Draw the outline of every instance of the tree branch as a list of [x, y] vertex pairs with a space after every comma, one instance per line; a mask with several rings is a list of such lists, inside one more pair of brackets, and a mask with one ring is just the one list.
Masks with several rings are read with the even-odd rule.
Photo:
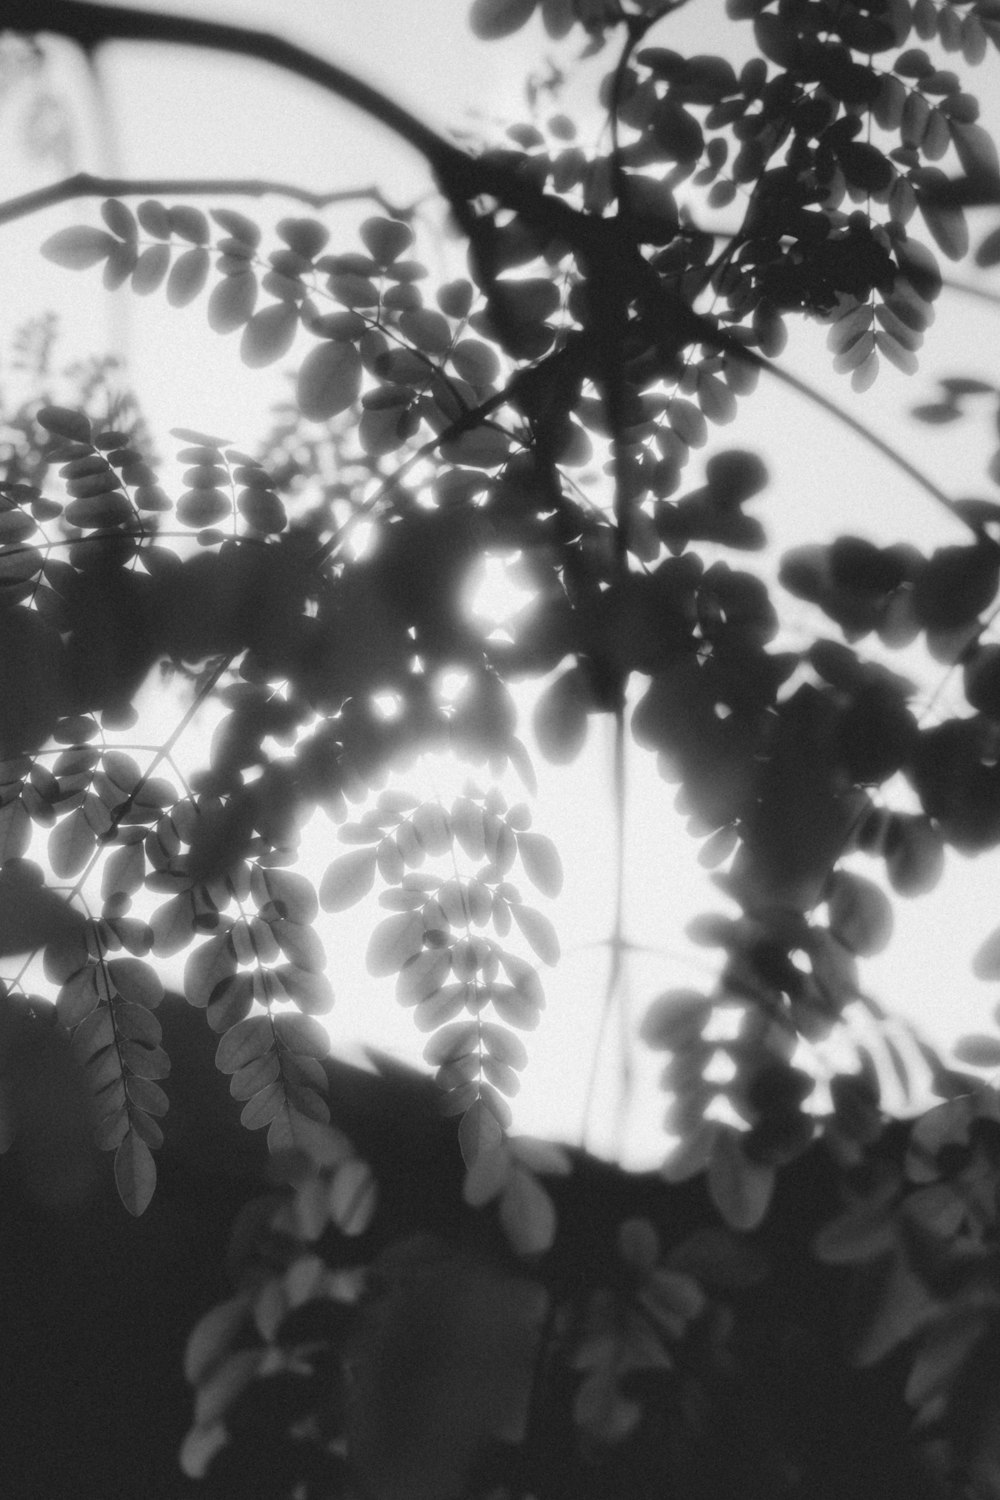
[[346, 70], [275, 34], [189, 16], [154, 13], [130, 7], [92, 3], [88, 0], [5, 0], [2, 20], [5, 29], [35, 34], [48, 31], [69, 38], [89, 53], [100, 46], [115, 41], [157, 42], [201, 48], [248, 57], [299, 76], [351, 103], [387, 127], [423, 155], [435, 172], [466, 166], [471, 159], [410, 112]]
[[206, 195], [260, 197], [270, 194], [291, 198], [318, 210], [340, 203], [370, 199], [393, 218], [410, 219], [415, 209], [391, 204], [376, 185], [325, 192], [314, 192], [293, 184], [262, 178], [118, 178], [80, 172], [39, 190], [27, 193], [0, 203], [0, 226], [69, 200], [85, 197], [178, 196], [188, 197]]

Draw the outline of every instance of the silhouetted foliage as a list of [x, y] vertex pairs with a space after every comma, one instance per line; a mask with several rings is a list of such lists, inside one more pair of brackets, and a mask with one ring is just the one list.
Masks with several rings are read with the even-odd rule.
[[[747, 63], [671, 50], [670, 6], [645, 0], [474, 0], [470, 23], [481, 38], [503, 37], [539, 13], [549, 34], [608, 51], [603, 146], [585, 150], [568, 116], [540, 109], [473, 153], [329, 62], [241, 27], [67, 0], [7, 0], [3, 24], [97, 49], [115, 39], [186, 43], [270, 61], [358, 105], [425, 157], [469, 272], [435, 286], [424, 260], [433, 220], [382, 204], [343, 245], [319, 216], [282, 218], [271, 232], [232, 207], [80, 176], [0, 206], [0, 223], [69, 197], [103, 195], [99, 218], [52, 234], [42, 251], [58, 265], [204, 312], [255, 369], [297, 353], [294, 399], [255, 453], [201, 430], [175, 429], [183, 490], [173, 497], [133, 401], [111, 399], [109, 366], [76, 372], [77, 401], [55, 395], [46, 323], [21, 339], [38, 388], [0, 427], [0, 946], [8, 965], [0, 1009], [4, 1285], [21, 1287], [0, 1327], [8, 1442], [3, 1493], [417, 1500], [869, 1496], [1000, 1496], [999, 1094], [904, 1030], [883, 1028], [877, 1052], [851, 1026], [866, 997], [858, 964], [891, 941], [894, 900], [932, 892], [949, 848], [973, 853], [1000, 845], [1000, 648], [990, 639], [1000, 578], [1000, 500], [952, 498], [852, 414], [839, 418], [948, 512], [967, 539], [931, 552], [844, 535], [803, 544], [756, 572], [730, 554], [766, 552], [767, 467], [756, 452], [712, 446], [698, 484], [684, 470], [764, 375], [838, 412], [779, 362], [791, 321], [820, 324], [837, 370], [865, 392], [885, 361], [911, 374], [944, 283], [938, 259], [998, 263], [996, 227], [972, 249], [965, 209], [1000, 203], [998, 154], [961, 75], [1000, 45], [997, 0], [728, 0], [728, 16], [754, 38]], [[650, 1004], [641, 1038], [660, 1051], [673, 1149], [659, 1174], [641, 1174], [507, 1131], [559, 936], [526, 887], [553, 898], [563, 883], [558, 845], [495, 783], [509, 766], [533, 789], [530, 741], [554, 764], [572, 762], [597, 715], [616, 722], [615, 811], [625, 819], [625, 734], [653, 753], [728, 904], [693, 934], [722, 955], [713, 991], [669, 990]], [[368, 936], [367, 965], [413, 1013], [434, 1082], [381, 1060], [371, 1075], [329, 1060], [327, 953], [313, 926], [320, 911], [344, 912], [377, 887], [385, 914]], [[186, 679], [191, 706], [221, 709], [203, 767], [185, 774], [169, 738], [152, 751], [131, 739], [137, 693], [154, 672]], [[492, 634], [462, 606], [467, 578], [484, 557], [501, 557], [531, 597]], [[478, 777], [448, 803], [411, 796], [390, 773], [438, 749], [457, 753]], [[950, 716], [886, 662], [915, 645], [960, 673], [965, 702]], [[301, 825], [319, 808], [337, 824], [342, 848], [315, 886], [296, 865]], [[955, 376], [915, 415], [945, 425], [1000, 388]], [[981, 1033], [957, 1049], [973, 1068], [1000, 1064], [1000, 1035]], [[527, 734], [511, 686], [528, 677], [544, 682]], [[164, 998], [163, 960], [184, 954], [184, 999]], [[1000, 933], [981, 944], [976, 973], [1000, 977]], [[788, 630], [789, 596], [812, 611], [805, 645]]]

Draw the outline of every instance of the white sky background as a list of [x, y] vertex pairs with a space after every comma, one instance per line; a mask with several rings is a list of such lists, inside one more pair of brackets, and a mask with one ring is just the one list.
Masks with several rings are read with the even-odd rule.
[[[131, 176], [266, 176], [321, 190], [379, 184], [390, 199], [409, 202], [431, 185], [420, 160], [394, 137], [333, 98], [256, 64], [177, 49], [120, 46], [101, 65], [109, 127], [102, 131], [82, 70], [70, 49], [57, 49], [77, 131], [78, 167]], [[37, 246], [62, 224], [97, 221], [97, 205], [79, 201], [0, 230], [0, 285], [19, 291], [0, 311], [0, 335], [33, 313], [53, 307], [66, 322], [65, 354], [110, 350], [128, 355], [133, 379], [164, 457], [171, 453], [170, 426], [198, 427], [252, 450], [285, 386], [276, 371], [249, 371], [239, 364], [236, 335], [221, 339], [206, 328], [202, 300], [179, 312], [161, 295], [103, 294], [97, 272], [68, 273], [38, 260]], [[215, 0], [211, 7], [176, 2], [171, 9], [277, 30], [355, 70], [443, 129], [523, 118], [523, 79], [548, 56], [568, 62], [580, 43], [552, 45], [537, 22], [503, 43], [480, 44], [467, 32], [467, 0], [420, 0]], [[587, 751], [571, 769], [537, 764], [541, 786], [533, 826], [555, 837], [566, 867], [566, 889], [557, 903], [537, 902], [556, 921], [564, 951], [559, 969], [543, 973], [549, 1003], [540, 1029], [526, 1039], [531, 1057], [514, 1118], [519, 1128], [578, 1136], [608, 954], [596, 945], [611, 929], [614, 888], [609, 725], [594, 721]], [[758, 449], [773, 477], [758, 509], [774, 549], [854, 531], [882, 544], [906, 538], [926, 547], [965, 538], [926, 496], [833, 421], [780, 387], [763, 382], [731, 426], [713, 432], [705, 452], [737, 444]], [[809, 324], [795, 335], [783, 359], [899, 445], [952, 495], [996, 495], [981, 473], [995, 439], [987, 420], [931, 430], [903, 420], [907, 406], [930, 398], [934, 374], [1000, 375], [996, 353], [1000, 318], [981, 302], [945, 293], [926, 343], [920, 373], [910, 380], [884, 365], [876, 388], [861, 398], [829, 370], [822, 328]], [[864, 966], [864, 980], [881, 1001], [912, 1017], [939, 1044], [969, 1029], [986, 1029], [998, 994], [969, 974], [969, 957], [1000, 916], [1000, 858], [950, 856], [943, 886], [917, 903], [896, 902], [897, 932], [885, 956]], [[628, 981], [636, 1020], [655, 993], [679, 985], [709, 986], [711, 952], [692, 948], [683, 931], [693, 914], [723, 904], [708, 884], [651, 756], [633, 746], [629, 752], [628, 923], [630, 938], [656, 951], [633, 956]], [[330, 1020], [339, 1047], [360, 1038], [416, 1057], [423, 1043], [394, 1001], [392, 981], [372, 981], [364, 971], [363, 946], [380, 909], [372, 903], [322, 922], [338, 1004]], [[726, 21], [722, 0], [694, 0], [650, 39], [683, 50], [727, 52], [738, 65], [748, 29]], [[651, 1094], [658, 1064], [645, 1058], [627, 1136], [629, 1159], [650, 1160], [660, 1108]], [[53, 172], [11, 149], [13, 110], [0, 123], [0, 198], [39, 187]], [[985, 104], [983, 124], [1000, 130], [1000, 72], [993, 52], [984, 67], [969, 71], [969, 85]], [[320, 816], [305, 842], [322, 867], [339, 850], [333, 826]], [[261, 220], [306, 210], [274, 199], [231, 202]], [[618, 1059], [616, 1044], [602, 1057], [603, 1100], [613, 1106]], [[331, 249], [355, 249], [350, 224], [372, 209], [346, 211]], [[621, 1143], [606, 1110], [588, 1139], [597, 1147]], [[944, 669], [900, 664], [933, 687]], [[590, 145], [601, 123], [597, 111], [582, 121], [581, 141]], [[581, 86], [566, 99], [571, 114], [594, 94]], [[611, 47], [586, 74], [592, 83], [612, 62]], [[440, 768], [434, 774], [445, 798], [451, 793]]]

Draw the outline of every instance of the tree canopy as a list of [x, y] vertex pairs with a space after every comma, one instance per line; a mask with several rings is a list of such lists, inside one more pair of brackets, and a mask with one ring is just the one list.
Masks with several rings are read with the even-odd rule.
[[[0, 205], [0, 226], [67, 199], [98, 200], [40, 247], [65, 271], [203, 315], [253, 370], [295, 357], [294, 398], [253, 450], [199, 429], [172, 430], [182, 489], [172, 489], [135, 403], [110, 401], [107, 366], [83, 373], [77, 405], [51, 399], [48, 326], [25, 329], [21, 354], [36, 390], [0, 427], [0, 1116], [5, 1191], [37, 1235], [128, 1258], [132, 1219], [180, 1212], [199, 1279], [162, 1313], [194, 1394], [176, 1475], [162, 1455], [180, 1433], [147, 1434], [161, 1493], [392, 1500], [646, 1496], [1000, 1496], [1000, 1096], [984, 1074], [1000, 1065], [997, 1028], [963, 1040], [955, 1067], [867, 995], [862, 963], [891, 942], [895, 900], [932, 898], [947, 855], [1000, 846], [1000, 463], [985, 452], [983, 496], [948, 494], [888, 437], [783, 363], [789, 329], [804, 324], [857, 394], [888, 364], [910, 375], [949, 283], [944, 264], [1000, 265], [1000, 161], [969, 82], [1000, 43], [998, 0], [726, 0], [749, 60], [672, 49], [672, 5], [655, 0], [474, 0], [468, 21], [481, 39], [501, 39], [539, 15], [548, 35], [606, 59], [597, 144], [537, 84], [503, 137], [460, 146], [336, 64], [248, 28], [78, 0], [6, 0], [4, 45], [28, 55], [54, 33], [92, 57], [110, 42], [176, 43], [266, 61], [355, 106], [421, 155], [434, 175], [437, 205], [369, 203], [346, 241], [292, 184], [109, 182], [81, 173]], [[663, 1107], [675, 1145], [658, 1173], [640, 1174], [508, 1129], [560, 939], [543, 905], [563, 884], [557, 837], [532, 825], [533, 758], [569, 765], [598, 717], [614, 723], [613, 799], [623, 826], [629, 745], [653, 753], [725, 908], [696, 922], [695, 938], [720, 956], [713, 989], [669, 989], [648, 1004], [641, 1043], [663, 1053]], [[827, 532], [776, 559], [767, 542], [767, 458], [716, 434], [765, 381], [779, 381], [892, 464], [962, 539], [933, 549]], [[376, 888], [384, 914], [368, 936], [367, 965], [412, 1012], [434, 1085], [387, 1063], [360, 1075], [328, 1059], [332, 961], [314, 927], [319, 912], [346, 912]], [[485, 557], [500, 557], [529, 597], [499, 631], [465, 609], [466, 581]], [[185, 683], [189, 707], [171, 734], [152, 748], [135, 735], [137, 694], [167, 676]], [[921, 421], [944, 426], [1000, 399], [1000, 382], [955, 375], [915, 407]], [[420, 755], [447, 749], [470, 765], [459, 796], [422, 801], [399, 776]], [[202, 766], [190, 773], [173, 753], [181, 730], [205, 702], [222, 709]], [[303, 825], [326, 816], [341, 846], [316, 882], [297, 860]], [[442, 214], [467, 259], [449, 280], [428, 269]], [[218, 1210], [235, 1213], [231, 1294], [221, 1291]], [[279, 190], [295, 211], [264, 227], [248, 200]], [[975, 972], [1000, 979], [1000, 931], [983, 935]], [[918, 656], [953, 687], [947, 702], [909, 675]], [[607, 1006], [613, 1008], [628, 944], [618, 923]], [[166, 996], [164, 961], [182, 956], [184, 997]], [[110, 1172], [125, 1213], [94, 1219]], [[531, 723], [520, 722], [518, 683], [541, 684]], [[225, 1113], [204, 1103], [211, 1054]], [[513, 802], [498, 783], [511, 768], [525, 788]]]

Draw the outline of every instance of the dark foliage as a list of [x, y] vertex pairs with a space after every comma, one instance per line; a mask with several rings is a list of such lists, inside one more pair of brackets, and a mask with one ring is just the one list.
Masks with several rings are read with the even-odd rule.
[[[178, 42], [266, 60], [351, 101], [422, 154], [468, 252], [468, 274], [434, 287], [421, 255], [432, 226], [413, 208], [369, 215], [344, 247], [319, 217], [285, 216], [267, 233], [244, 211], [174, 202], [176, 187], [106, 184], [100, 221], [59, 230], [42, 248], [55, 263], [182, 307], [203, 297], [210, 328], [239, 335], [243, 363], [263, 368], [302, 346], [293, 401], [256, 454], [202, 431], [176, 429], [183, 491], [171, 497], [134, 406], [102, 402], [107, 368], [78, 375], [73, 405], [53, 394], [45, 327], [23, 340], [38, 372], [34, 399], [5, 413], [0, 481], [0, 956], [0, 1134], [6, 1154], [0, 1253], [11, 1300], [1, 1332], [5, 1493], [393, 1500], [922, 1495], [978, 1500], [999, 1495], [998, 1092], [884, 1027], [878, 1057], [850, 1028], [866, 998], [858, 966], [891, 939], [893, 899], [932, 891], [949, 848], [972, 854], [1000, 845], [1000, 666], [991, 633], [1000, 583], [1000, 504], [954, 497], [780, 361], [791, 321], [821, 323], [835, 368], [863, 393], [886, 361], [911, 374], [945, 282], [938, 262], [971, 254], [966, 208], [1000, 202], [997, 152], [961, 75], [1000, 43], [997, 0], [729, 0], [728, 15], [754, 38], [745, 64], [671, 49], [671, 7], [646, 0], [475, 0], [470, 21], [481, 38], [505, 36], [539, 13], [549, 34], [615, 53], [600, 94], [608, 125], [598, 149], [578, 145], [573, 120], [541, 110], [473, 153], [334, 65], [246, 28], [68, 0], [6, 0], [5, 27], [62, 35], [90, 53], [112, 41]], [[516, 881], [555, 897], [563, 879], [557, 846], [492, 784], [423, 804], [388, 779], [419, 752], [451, 749], [494, 783], [508, 766], [533, 783], [512, 685], [541, 678], [533, 740], [553, 763], [572, 761], [597, 715], [615, 720], [615, 811], [624, 829], [626, 734], [653, 753], [730, 908], [696, 923], [696, 937], [722, 954], [714, 992], [671, 991], [652, 1002], [642, 1039], [662, 1052], [674, 1150], [661, 1174], [635, 1175], [562, 1146], [509, 1136], [510, 1105], [544, 1001], [536, 964], [559, 960], [557, 931]], [[683, 469], [764, 375], [809, 396], [947, 511], [964, 539], [931, 551], [840, 535], [795, 548], [769, 572], [727, 559], [765, 549], [766, 465], [745, 448], [713, 449], [695, 485]], [[331, 1062], [322, 1016], [334, 999], [316, 914], [346, 911], [377, 885], [385, 915], [369, 934], [368, 965], [414, 1013], [434, 1082], [385, 1064], [372, 1076]], [[489, 633], [462, 608], [469, 572], [499, 554], [531, 596], [502, 632]], [[187, 682], [192, 708], [154, 752], [131, 738], [137, 693], [156, 671]], [[345, 844], [316, 887], [294, 866], [302, 822], [322, 808]], [[958, 670], [947, 709], [886, 664], [904, 646]], [[203, 766], [186, 776], [172, 753], [188, 716], [210, 699], [222, 712]], [[945, 425], [997, 388], [955, 376], [916, 415]], [[0, 222], [101, 186], [84, 176], [0, 206]], [[962, 1043], [964, 1061], [996, 1067], [1000, 1040], [985, 1032]], [[167, 999], [157, 962], [184, 953], [184, 1002]], [[981, 977], [1000, 978], [1000, 936], [992, 934], [975, 959]], [[788, 596], [813, 613], [805, 644], [787, 630]], [[995, 228], [974, 251], [981, 268], [1000, 259]], [[97, 1151], [112, 1153], [121, 1218]], [[890, 1076], [905, 1119], [885, 1107]]]

